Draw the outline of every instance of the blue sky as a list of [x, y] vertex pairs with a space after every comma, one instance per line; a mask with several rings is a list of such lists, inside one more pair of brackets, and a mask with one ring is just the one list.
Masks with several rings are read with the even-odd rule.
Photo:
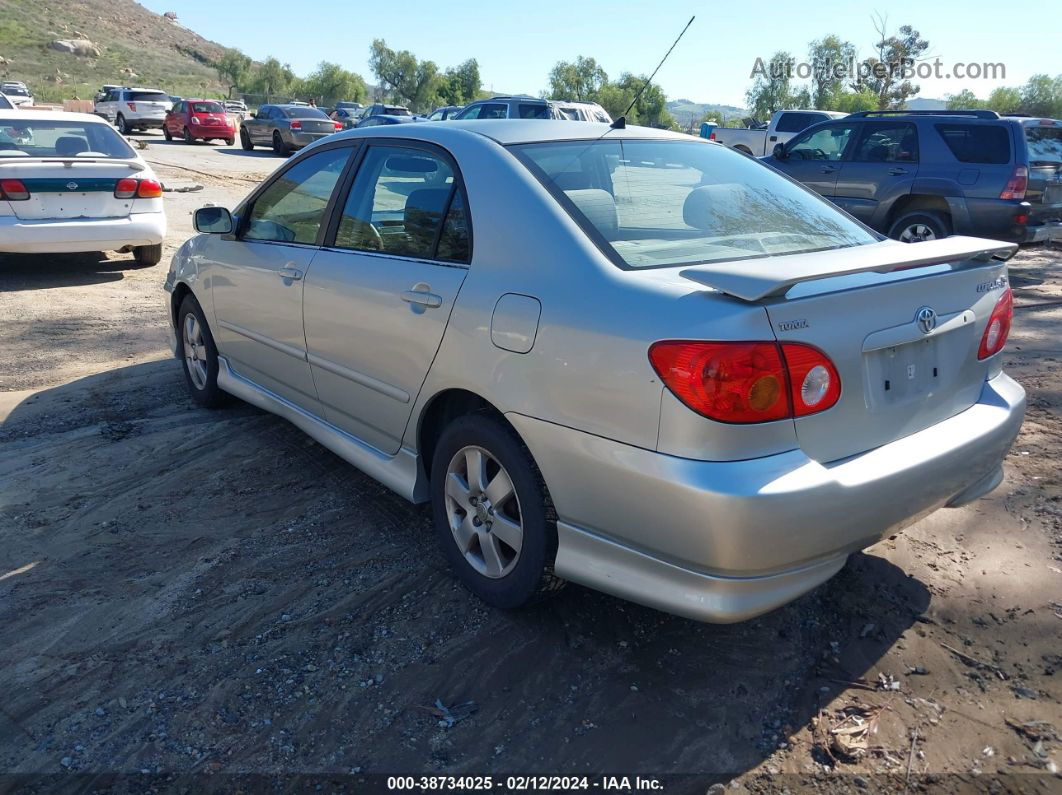
[[[693, 13], [698, 17], [657, 77], [669, 98], [742, 105], [754, 61], [782, 48], [805, 59], [808, 41], [833, 32], [856, 44], [862, 57], [868, 55], [875, 37], [871, 19], [875, 6], [840, 0], [722, 3], [657, 0], [652, 3], [627, 0], [539, 0], [521, 3], [474, 0], [375, 2], [340, 0], [297, 0], [293, 2], [245, 0], [141, 0], [151, 11], [176, 11], [182, 23], [211, 40], [239, 48], [258, 60], [273, 54], [304, 75], [322, 60], [335, 61], [373, 81], [367, 62], [370, 42], [380, 36], [393, 48], [409, 50], [444, 67], [476, 57], [486, 90], [538, 93], [546, 87], [553, 63], [582, 55], [595, 57], [612, 78], [624, 71], [649, 73]], [[1062, 26], [1062, 2], [1055, 0], [1028, 5], [1002, 4], [995, 0], [890, 0], [876, 7], [888, 13], [890, 28], [912, 23], [931, 43], [930, 54], [940, 57], [947, 69], [954, 63], [1005, 63], [1006, 80], [921, 80], [921, 96], [936, 98], [968, 88], [983, 97], [999, 84], [1018, 85], [1035, 73], [1062, 74], [1062, 48], [1057, 47]]]

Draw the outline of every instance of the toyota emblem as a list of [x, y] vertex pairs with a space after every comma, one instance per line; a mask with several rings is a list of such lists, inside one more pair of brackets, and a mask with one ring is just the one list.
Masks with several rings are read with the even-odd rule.
[[75, 190], [79, 187], [77, 183], [72, 181], [67, 183], [66, 184], [66, 188], [71, 191]]
[[923, 334], [928, 334], [935, 329], [937, 322], [937, 314], [931, 307], [922, 307], [917, 311], [915, 319], [919, 327]]

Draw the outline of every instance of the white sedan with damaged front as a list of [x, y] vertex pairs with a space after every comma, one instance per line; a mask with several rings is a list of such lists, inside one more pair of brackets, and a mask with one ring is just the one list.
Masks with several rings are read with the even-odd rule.
[[131, 251], [142, 266], [160, 262], [166, 227], [161, 184], [146, 162], [101, 118], [86, 114], [39, 111], [0, 112], [0, 252], [33, 254], [108, 251]]

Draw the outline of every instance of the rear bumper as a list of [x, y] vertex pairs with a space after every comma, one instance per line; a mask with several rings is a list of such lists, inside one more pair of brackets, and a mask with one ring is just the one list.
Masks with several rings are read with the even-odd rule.
[[163, 242], [167, 230], [164, 212], [152, 213], [136, 213], [124, 218], [47, 220], [28, 221], [10, 217], [0, 217], [0, 251], [11, 253], [66, 253], [115, 250], [130, 246], [156, 245]]
[[1026, 227], [1026, 235], [1022, 242], [1031, 243], [1062, 241], [1062, 221], [1052, 221], [1034, 225], [1030, 225]]
[[302, 148], [326, 137], [333, 133], [302, 133], [288, 132], [288, 143], [294, 148]]
[[236, 132], [235, 128], [227, 128], [219, 126], [191, 126], [189, 128], [192, 135], [197, 138], [208, 139], [219, 139], [224, 140], [236, 138]]
[[132, 118], [126, 117], [127, 124], [132, 127], [158, 128], [162, 128], [165, 121], [165, 117], [150, 117]]
[[743, 620], [779, 607], [826, 580], [842, 567], [847, 555], [947, 504], [964, 504], [998, 486], [1001, 463], [1021, 425], [1025, 407], [1024, 389], [1004, 374], [985, 383], [979, 402], [964, 412], [917, 433], [852, 458], [824, 466], [797, 450], [747, 461], [711, 462], [675, 458], [518, 415], [508, 415], [539, 464], [557, 510], [559, 543], [555, 569], [558, 576], [653, 607], [703, 621], [728, 622]]

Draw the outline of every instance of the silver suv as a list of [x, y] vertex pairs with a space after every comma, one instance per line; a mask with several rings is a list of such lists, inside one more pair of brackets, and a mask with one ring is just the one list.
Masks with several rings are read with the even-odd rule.
[[556, 118], [549, 101], [525, 95], [497, 96], [490, 99], [471, 103], [452, 118], [456, 120], [489, 119], [547, 119]]
[[111, 89], [95, 103], [95, 113], [116, 125], [120, 133], [126, 135], [136, 130], [144, 130], [150, 128], [163, 128], [167, 113], [171, 110], [173, 104], [168, 94], [160, 90], [153, 89], [124, 87]]

